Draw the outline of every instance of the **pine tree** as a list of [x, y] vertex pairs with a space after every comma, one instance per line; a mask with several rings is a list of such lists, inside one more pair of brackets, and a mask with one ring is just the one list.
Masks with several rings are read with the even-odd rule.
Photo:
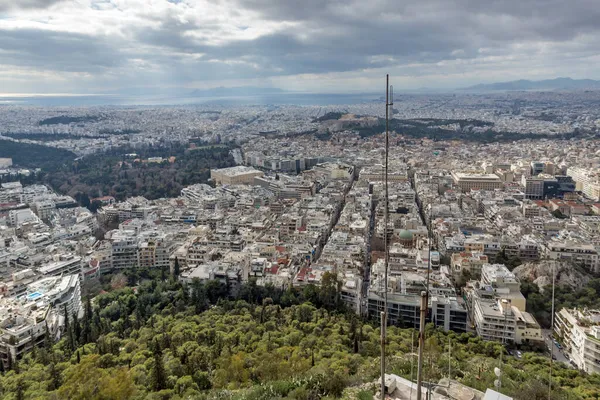
[[16, 400], [23, 400], [25, 399], [24, 390], [25, 386], [22, 378], [19, 378], [17, 382], [16, 391], [15, 396]]
[[56, 365], [54, 360], [52, 360], [49, 365], [49, 371], [48, 371], [50, 378], [50, 383], [48, 389], [52, 391], [53, 390], [55, 390], [59, 388], [61, 384], [61, 375], [60, 371], [56, 368]]
[[69, 317], [66, 304], [63, 305], [63, 306], [65, 322], [65, 335], [67, 336], [67, 340], [68, 348], [70, 352], [74, 351], [75, 345], [74, 346], [73, 332], [70, 325]]
[[77, 343], [80, 343], [81, 337], [81, 327], [77, 314], [77, 312], [73, 312], [73, 321], [72, 323], [74, 348], [75, 348]]
[[153, 346], [154, 360], [154, 364], [151, 373], [150, 379], [152, 387], [154, 391], [158, 391], [162, 390], [166, 388], [166, 374], [162, 355], [162, 351], [159, 344], [157, 340], [154, 340]]
[[86, 299], [84, 309], [84, 314], [82, 322], [81, 334], [80, 343], [85, 344], [91, 342], [91, 324], [92, 312], [93, 314], [91, 303], [90, 296], [86, 296]]
[[176, 278], [178, 277], [180, 273], [180, 269], [179, 262], [177, 257], [175, 257], [174, 264], [173, 272], [173, 276]]

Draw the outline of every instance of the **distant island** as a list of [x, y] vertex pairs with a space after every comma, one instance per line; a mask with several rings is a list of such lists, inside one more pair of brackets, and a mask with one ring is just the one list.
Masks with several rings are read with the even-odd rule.
[[508, 91], [531, 90], [596, 90], [600, 89], [600, 81], [589, 79], [574, 79], [566, 77], [561, 77], [553, 79], [535, 81], [529, 80], [520, 80], [487, 84], [480, 84], [460, 89], [462, 91]]

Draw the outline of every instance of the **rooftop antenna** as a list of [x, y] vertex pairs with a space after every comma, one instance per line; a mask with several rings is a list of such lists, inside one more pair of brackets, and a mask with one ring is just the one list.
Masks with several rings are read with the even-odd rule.
[[384, 306], [381, 315], [381, 399], [385, 400], [385, 348], [386, 336], [388, 301], [387, 302], [388, 283], [388, 271], [389, 257], [388, 234], [389, 203], [388, 180], [388, 167], [389, 145], [389, 113], [390, 109], [393, 105], [393, 87], [389, 85], [389, 74], [386, 74], [386, 108], [385, 112], [386, 116], [385, 133], [385, 152], [384, 175], [385, 198], [384, 211], [384, 291], [383, 295], [384, 299]]

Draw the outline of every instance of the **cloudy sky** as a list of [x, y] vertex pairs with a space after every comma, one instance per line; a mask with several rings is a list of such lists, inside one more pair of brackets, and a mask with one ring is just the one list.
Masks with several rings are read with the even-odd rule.
[[397, 89], [426, 87], [451, 88], [484, 82], [504, 81], [523, 78], [542, 79], [563, 76], [600, 79], [600, 8], [596, 0], [209, 0], [0, 0], [0, 93], [113, 93], [150, 88], [202, 88], [220, 86], [268, 86], [294, 90], [328, 92], [379, 91], [384, 73], [390, 73]]

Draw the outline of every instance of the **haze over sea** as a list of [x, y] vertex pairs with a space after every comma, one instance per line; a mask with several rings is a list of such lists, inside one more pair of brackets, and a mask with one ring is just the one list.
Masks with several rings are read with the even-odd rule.
[[5, 105], [56, 106], [84, 106], [117, 105], [125, 106], [134, 105], [190, 105], [213, 104], [232, 106], [263, 105], [331, 105], [356, 104], [378, 100], [380, 96], [373, 94], [332, 94], [310, 93], [277, 93], [271, 94], [244, 96], [210, 97], [186, 96], [133, 96], [111, 95], [22, 95], [0, 94], [0, 105]]

